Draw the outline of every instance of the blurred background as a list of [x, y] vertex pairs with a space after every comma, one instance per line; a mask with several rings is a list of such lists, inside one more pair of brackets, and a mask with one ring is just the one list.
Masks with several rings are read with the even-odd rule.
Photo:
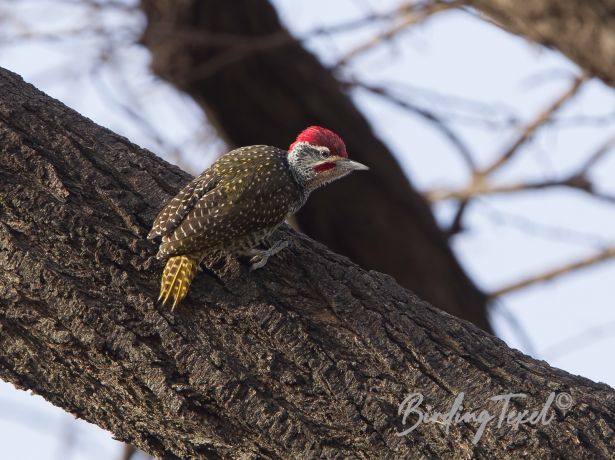
[[[321, 124], [339, 132], [346, 141], [350, 156], [371, 166], [370, 175], [359, 175], [317, 193], [293, 223], [302, 231], [367, 268], [385, 272], [432, 304], [500, 336], [507, 344], [564, 370], [615, 386], [615, 371], [607, 355], [615, 346], [615, 95], [609, 76], [593, 68], [587, 54], [568, 59], [548, 37], [541, 22], [542, 42], [525, 26], [511, 34], [515, 21], [481, 9], [481, 1], [321, 0], [251, 0], [232, 2], [208, 0], [0, 0], [0, 64], [73, 109], [195, 175], [233, 146], [263, 143], [286, 147], [305, 125]], [[105, 432], [54, 407], [40, 398], [0, 381], [0, 440], [4, 459], [100, 459], [140, 457]], [[598, 32], [603, 24], [589, 25]]]

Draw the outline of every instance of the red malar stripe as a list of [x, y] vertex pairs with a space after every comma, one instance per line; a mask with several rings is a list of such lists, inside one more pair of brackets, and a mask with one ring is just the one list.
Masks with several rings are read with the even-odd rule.
[[336, 166], [334, 162], [325, 162], [317, 165], [313, 168], [315, 172], [319, 173], [322, 172], [329, 170], [336, 167], [334, 166]]

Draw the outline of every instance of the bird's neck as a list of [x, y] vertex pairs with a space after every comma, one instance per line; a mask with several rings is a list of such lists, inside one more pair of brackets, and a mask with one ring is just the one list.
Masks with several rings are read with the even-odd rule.
[[324, 174], [319, 174], [315, 172], [313, 166], [321, 157], [321, 151], [306, 142], [295, 143], [288, 154], [288, 163], [293, 176], [307, 198], [311, 192], [335, 179], [334, 177], [328, 177]]

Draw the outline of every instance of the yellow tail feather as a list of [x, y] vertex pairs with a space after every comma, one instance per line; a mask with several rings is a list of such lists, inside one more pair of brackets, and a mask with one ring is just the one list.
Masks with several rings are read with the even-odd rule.
[[168, 259], [162, 275], [160, 295], [158, 301], [162, 300], [162, 305], [165, 305], [170, 298], [173, 301], [172, 310], [184, 299], [187, 294], [189, 286], [196, 273], [199, 260], [185, 256], [175, 256]]

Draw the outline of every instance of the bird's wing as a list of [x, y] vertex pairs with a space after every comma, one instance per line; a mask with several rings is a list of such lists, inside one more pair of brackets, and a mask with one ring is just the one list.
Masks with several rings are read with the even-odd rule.
[[213, 169], [209, 168], [189, 183], [172, 199], [167, 204], [159, 213], [155, 220], [152, 228], [148, 235], [148, 239], [152, 239], [159, 236], [167, 236], [173, 233], [184, 218], [193, 208], [199, 199], [215, 188], [219, 181]]
[[[164, 238], [160, 250], [161, 255], [166, 255], [189, 252], [196, 249], [204, 249], [215, 246], [223, 247], [230, 242], [240, 239], [254, 232], [280, 224], [285, 218], [291, 203], [295, 202], [293, 190], [288, 189], [289, 180], [284, 175], [285, 152], [258, 150], [258, 146], [234, 150], [220, 159], [214, 169], [217, 176], [221, 178], [214, 188], [203, 194], [185, 214], [183, 219], [168, 236]], [[267, 157], [258, 157], [261, 153]]]

